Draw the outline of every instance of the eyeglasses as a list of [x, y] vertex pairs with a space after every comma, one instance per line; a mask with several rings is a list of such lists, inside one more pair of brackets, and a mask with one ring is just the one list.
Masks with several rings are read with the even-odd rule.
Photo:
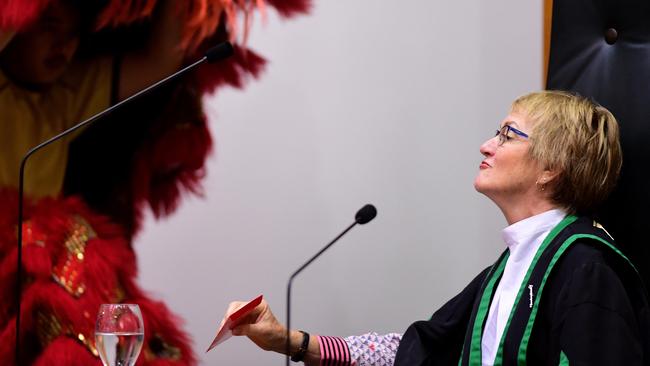
[[510, 135], [510, 131], [511, 132], [526, 139], [530, 138], [527, 134], [509, 125], [505, 125], [496, 131], [495, 136], [496, 138], [498, 135], [498, 146], [502, 146], [505, 142], [510, 140], [514, 137]]

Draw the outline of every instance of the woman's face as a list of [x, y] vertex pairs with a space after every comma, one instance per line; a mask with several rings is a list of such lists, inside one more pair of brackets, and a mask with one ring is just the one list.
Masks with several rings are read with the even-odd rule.
[[[480, 148], [480, 152], [486, 158], [480, 163], [479, 172], [474, 181], [474, 186], [477, 191], [484, 194], [500, 205], [507, 202], [518, 203], [531, 198], [538, 192], [536, 182], [543, 172], [542, 165], [531, 159], [528, 154], [530, 143], [529, 139], [510, 131], [502, 145], [498, 144], [500, 139], [498, 135], [484, 142]], [[513, 110], [501, 123], [499, 128], [508, 125], [530, 136], [533, 127], [526, 114]]]
[[80, 25], [79, 12], [71, 5], [64, 1], [53, 1], [36, 23], [24, 31], [19, 33], [0, 54], [0, 64], [2, 68], [14, 81], [30, 86], [42, 86], [56, 81], [64, 72], [71, 61], [77, 49], [79, 41]]

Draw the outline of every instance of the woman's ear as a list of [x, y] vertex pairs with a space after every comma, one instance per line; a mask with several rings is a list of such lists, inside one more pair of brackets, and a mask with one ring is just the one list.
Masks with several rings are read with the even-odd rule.
[[552, 184], [556, 182], [560, 174], [560, 170], [554, 169], [546, 168], [541, 174], [538, 178], [537, 182], [542, 185], [547, 185]]

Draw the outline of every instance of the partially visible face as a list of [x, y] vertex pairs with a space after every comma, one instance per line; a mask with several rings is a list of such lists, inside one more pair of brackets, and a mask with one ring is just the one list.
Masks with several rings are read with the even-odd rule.
[[[484, 142], [479, 149], [484, 158], [479, 167], [479, 172], [474, 181], [474, 186], [477, 191], [486, 195], [498, 204], [504, 200], [511, 201], [525, 199], [537, 191], [536, 183], [543, 170], [541, 165], [529, 157], [528, 152], [530, 145], [530, 140], [510, 132], [510, 138], [503, 145], [499, 146], [499, 137], [496, 136]], [[531, 136], [532, 130], [532, 124], [524, 113], [513, 111], [500, 123], [499, 127], [509, 125]]]
[[63, 0], [54, 0], [36, 23], [24, 31], [19, 33], [0, 54], [0, 65], [5, 73], [16, 82], [34, 87], [43, 86], [54, 82], [63, 74], [70, 63], [78, 47], [80, 32], [80, 16], [75, 7]]

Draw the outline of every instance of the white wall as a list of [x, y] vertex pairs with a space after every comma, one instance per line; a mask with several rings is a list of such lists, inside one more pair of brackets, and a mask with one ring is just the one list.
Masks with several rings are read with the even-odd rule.
[[380, 211], [375, 221], [353, 230], [294, 282], [294, 326], [311, 332], [330, 335], [348, 335], [370, 331], [402, 331], [414, 320], [425, 318], [460, 289], [504, 249], [499, 237], [504, 221], [495, 205], [473, 190], [472, 182], [482, 158], [478, 150], [481, 142], [490, 137], [516, 95], [541, 88], [542, 1], [342, 0], [316, 0], [312, 15], [285, 23], [272, 16], [266, 27], [256, 26], [249, 44], [271, 61], [261, 80], [249, 84], [245, 91], [226, 90], [206, 101], [216, 142], [216, 154], [209, 160], [205, 199], [190, 198], [172, 218], [161, 222], [148, 221], [137, 243], [141, 284], [185, 318], [203, 365], [281, 365], [283, 357], [263, 352], [246, 339], [234, 338], [206, 355], [205, 350], [230, 300], [246, 300], [263, 293], [281, 320], [285, 320], [285, 288], [288, 275], [350, 223], [357, 209], [371, 201]]

